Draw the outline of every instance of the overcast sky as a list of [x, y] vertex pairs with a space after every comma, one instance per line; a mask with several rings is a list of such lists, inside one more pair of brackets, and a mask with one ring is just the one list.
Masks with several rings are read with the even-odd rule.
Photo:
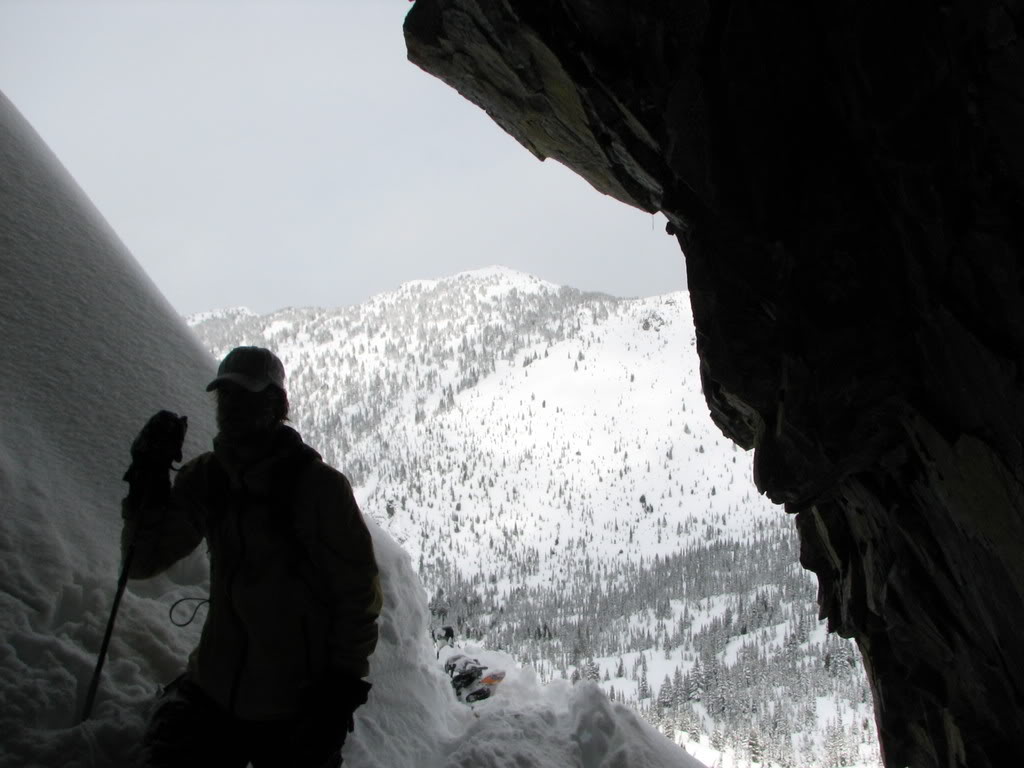
[[352, 304], [411, 279], [438, 277], [500, 263], [563, 284], [620, 295], [652, 295], [686, 287], [684, 263], [675, 240], [664, 233], [664, 221], [607, 198], [553, 160], [540, 163], [477, 108], [406, 60], [401, 25], [411, 5], [405, 0], [322, 0], [315, 2], [99, 0], [0, 0], [0, 87], [41, 134], [173, 304], [182, 313], [242, 304], [262, 313], [286, 306]]

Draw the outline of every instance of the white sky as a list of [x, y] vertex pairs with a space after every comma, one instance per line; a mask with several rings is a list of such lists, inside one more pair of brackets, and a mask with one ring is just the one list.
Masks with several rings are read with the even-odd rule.
[[183, 313], [243, 304], [262, 313], [286, 306], [352, 304], [411, 279], [436, 277], [500, 263], [558, 283], [620, 295], [652, 295], [686, 287], [684, 262], [675, 240], [664, 233], [664, 221], [607, 198], [553, 160], [540, 163], [477, 108], [406, 60], [401, 24], [411, 5], [405, 0], [325, 0], [300, 2], [100, 0], [0, 0], [0, 86], [57, 154], [172, 303]]

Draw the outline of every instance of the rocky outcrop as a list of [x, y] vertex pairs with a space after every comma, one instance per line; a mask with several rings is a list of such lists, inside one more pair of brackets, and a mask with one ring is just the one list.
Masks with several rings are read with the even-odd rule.
[[818, 574], [820, 607], [832, 628], [860, 644], [875, 695], [877, 721], [887, 765], [990, 767], [1024, 756], [1024, 196], [1024, 48], [1018, 34], [1024, 14], [1019, 2], [910, 2], [758, 3], [741, 0], [639, 0], [629, 3], [589, 0], [417, 0], [405, 23], [410, 58], [480, 106], [537, 157], [553, 157], [576, 170], [600, 191], [648, 211], [663, 210], [686, 256], [705, 393], [719, 427], [742, 446], [755, 448], [755, 481], [762, 491], [797, 515], [803, 565]]

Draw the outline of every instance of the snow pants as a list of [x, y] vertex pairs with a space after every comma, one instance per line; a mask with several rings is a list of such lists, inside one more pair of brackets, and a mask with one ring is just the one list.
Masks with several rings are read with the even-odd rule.
[[220, 768], [244, 768], [251, 763], [254, 768], [337, 768], [342, 765], [341, 751], [346, 735], [344, 729], [302, 719], [265, 722], [241, 720], [230, 715], [197, 686], [184, 678], [180, 678], [166, 688], [156, 706], [143, 739], [143, 765], [147, 768], [196, 768], [200, 766], [216, 766]]

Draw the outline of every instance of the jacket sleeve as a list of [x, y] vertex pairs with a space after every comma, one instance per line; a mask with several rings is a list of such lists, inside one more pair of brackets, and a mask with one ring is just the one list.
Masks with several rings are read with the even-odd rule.
[[348, 481], [341, 473], [325, 467], [327, 471], [322, 476], [325, 487], [318, 487], [315, 518], [306, 522], [306, 546], [315, 569], [324, 580], [332, 611], [328, 641], [331, 667], [334, 672], [355, 677], [365, 677], [369, 671], [369, 657], [376, 647], [378, 632], [376, 621], [381, 611], [383, 599], [371, 538]]
[[139, 492], [134, 488], [122, 502], [122, 517], [124, 521], [121, 537], [122, 561], [126, 558], [130, 547], [134, 546], [129, 572], [129, 578], [144, 579], [156, 576], [193, 551], [203, 538], [202, 511], [200, 489], [204, 486], [203, 479], [204, 474], [203, 457], [199, 457], [183, 466], [176, 476], [173, 488], [169, 487], [165, 476], [150, 478], [150, 487]]

